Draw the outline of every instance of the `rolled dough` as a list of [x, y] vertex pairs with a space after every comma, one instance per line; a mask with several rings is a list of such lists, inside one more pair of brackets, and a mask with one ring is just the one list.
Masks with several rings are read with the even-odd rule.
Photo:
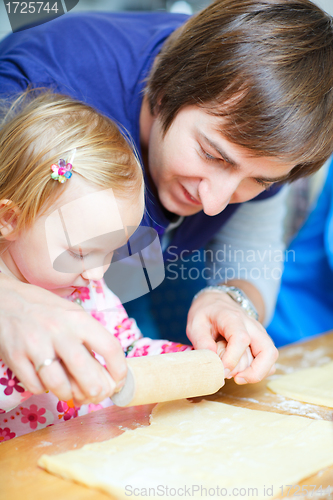
[[[332, 464], [333, 427], [331, 422], [314, 420], [307, 418], [246, 409], [215, 402], [203, 401], [199, 403], [191, 403], [185, 400], [163, 403], [154, 408], [150, 426], [127, 431], [122, 435], [108, 441], [86, 445], [81, 449], [54, 456], [43, 455], [38, 462], [40, 466], [55, 474], [104, 491], [119, 499], [148, 497], [154, 499], [166, 496], [166, 488], [169, 488], [169, 495], [178, 498], [185, 496], [183, 488], [190, 488], [191, 496], [217, 498], [223, 496], [249, 498], [253, 500], [272, 498], [280, 493], [280, 486], [295, 484], [319, 470]], [[246, 489], [246, 495], [240, 493], [241, 487]], [[222, 487], [228, 492], [221, 496]], [[255, 494], [247, 488], [256, 488]], [[267, 496], [267, 490], [270, 486], [272, 490]], [[207, 495], [201, 488], [206, 488]]]
[[294, 373], [283, 375], [267, 384], [268, 388], [274, 392], [280, 394], [289, 398], [305, 402], [333, 408], [333, 361], [320, 367], [314, 367], [298, 371]]

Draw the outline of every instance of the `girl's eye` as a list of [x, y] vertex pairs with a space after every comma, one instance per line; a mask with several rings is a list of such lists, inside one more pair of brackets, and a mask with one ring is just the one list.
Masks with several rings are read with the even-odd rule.
[[86, 256], [87, 255], [77, 254], [73, 252], [70, 252], [70, 254], [74, 259], [79, 260], [84, 260], [84, 259]]

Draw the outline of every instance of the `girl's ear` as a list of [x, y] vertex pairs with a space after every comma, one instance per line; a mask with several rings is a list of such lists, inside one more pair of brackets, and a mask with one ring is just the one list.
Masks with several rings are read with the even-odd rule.
[[11, 202], [11, 200], [4, 199], [0, 201], [0, 214], [4, 208], [7, 207], [7, 209], [0, 218], [0, 232], [3, 238], [9, 241], [13, 241], [17, 238], [17, 234], [15, 232], [17, 221], [20, 211], [18, 207]]

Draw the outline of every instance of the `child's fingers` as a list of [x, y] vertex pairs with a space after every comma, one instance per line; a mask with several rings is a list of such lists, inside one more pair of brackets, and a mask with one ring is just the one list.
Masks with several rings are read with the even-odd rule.
[[[238, 373], [235, 377], [236, 383], [255, 383], [266, 377], [277, 359], [278, 353], [273, 342], [261, 324], [248, 316], [247, 313], [242, 311], [244, 316], [243, 323], [246, 330], [246, 334], [247, 338], [246, 342], [250, 348], [252, 355], [254, 359], [249, 367]], [[229, 356], [232, 354], [232, 362], [235, 358], [235, 352], [239, 354], [240, 350], [245, 343], [245, 337], [243, 334], [244, 330], [239, 330], [236, 321], [226, 322], [223, 335], [226, 339], [228, 343], [226, 353], [222, 359], [223, 363], [228, 367], [231, 365]]]
[[252, 350], [248, 347], [242, 356], [240, 360], [234, 369], [227, 378], [231, 378], [235, 377], [238, 373], [242, 372], [252, 364], [254, 358], [253, 357], [251, 351]]
[[222, 359], [222, 357], [226, 351], [227, 343], [225, 340], [221, 340], [216, 343], [217, 347], [217, 352], [218, 356]]
[[[16, 280], [5, 279], [6, 293], [1, 295], [1, 306], [4, 312], [0, 330], [0, 356], [27, 389], [36, 394], [50, 389], [62, 400], [72, 399], [71, 383], [66, 373], [70, 373], [82, 393], [91, 401], [101, 400], [112, 394], [116, 386], [113, 378], [119, 383], [126, 373], [126, 364], [120, 344], [112, 335], [78, 305], [67, 301], [43, 289], [30, 285], [17, 284]], [[84, 342], [105, 357], [110, 374], [95, 360], [83, 345]], [[18, 314], [17, 296], [21, 297], [25, 309], [30, 311], [28, 316]], [[37, 375], [36, 370], [45, 360], [59, 357], [63, 364], [54, 361], [50, 366], [44, 366]], [[81, 397], [77, 390], [77, 398]]]
[[227, 341], [227, 347], [225, 352], [222, 357], [222, 361], [227, 372], [227, 377], [233, 372], [244, 355], [247, 356], [246, 351], [249, 347], [251, 340], [243, 320], [243, 314], [247, 314], [241, 311], [238, 315], [224, 313], [223, 325], [224, 323], [223, 335]]
[[249, 367], [242, 372], [238, 373], [234, 380], [237, 384], [254, 383], [259, 382], [268, 375], [272, 374], [272, 370], [275, 371], [275, 367], [274, 364], [279, 354], [273, 344], [273, 349], [270, 345], [268, 346], [262, 346], [262, 350], [256, 356], [250, 367]]
[[[87, 349], [83, 344], [85, 332], [91, 336], [93, 341], [87, 341], [87, 345], [103, 355], [108, 347], [110, 353], [109, 365], [117, 367], [119, 360], [126, 366], [124, 355], [119, 342], [101, 325], [83, 311], [72, 310], [65, 315], [67, 331], [56, 329], [50, 333], [34, 331], [32, 335], [26, 335], [28, 355], [36, 368], [47, 359], [59, 358], [61, 362], [55, 361], [48, 366], [42, 367], [39, 371], [38, 376], [44, 387], [52, 392], [61, 400], [71, 399], [75, 396], [76, 401], [92, 402], [97, 403], [110, 396], [115, 392], [116, 382]], [[111, 343], [113, 350], [109, 347]]]
[[251, 341], [245, 323], [247, 315], [227, 294], [212, 292], [205, 292], [195, 299], [190, 309], [187, 327], [187, 334], [196, 349], [207, 348], [217, 352], [217, 345], [215, 341], [222, 336], [227, 342], [227, 347], [221, 358], [224, 365], [227, 377], [235, 368], [244, 353], [249, 346]]
[[89, 337], [87, 336], [84, 340], [84, 344], [90, 349], [98, 353], [104, 358], [106, 366], [110, 376], [110, 379], [116, 383], [117, 388], [123, 383], [126, 378], [127, 370], [127, 366], [124, 353], [119, 341], [95, 320], [91, 318], [92, 326], [95, 335], [91, 335], [91, 330]]
[[[210, 348], [216, 352], [217, 348], [215, 341], [222, 336], [227, 342], [227, 346], [221, 358], [225, 369], [225, 374], [227, 378], [231, 375], [236, 373], [235, 378], [236, 383], [254, 383], [263, 379], [270, 371], [277, 357], [278, 353], [272, 341], [261, 324], [248, 316], [248, 314], [226, 294], [219, 293], [212, 291], [206, 291], [194, 300], [190, 309], [187, 330], [188, 336], [195, 348]], [[247, 357], [249, 352], [255, 358], [248, 367], [250, 361]], [[238, 372], [237, 365], [241, 362], [242, 371]]]

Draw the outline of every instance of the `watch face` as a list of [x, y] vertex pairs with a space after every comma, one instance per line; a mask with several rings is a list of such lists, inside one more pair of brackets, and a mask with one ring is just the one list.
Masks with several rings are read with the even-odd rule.
[[245, 299], [245, 297], [243, 293], [239, 290], [231, 289], [231, 286], [228, 292], [227, 290], [227, 292], [231, 298], [232, 298], [236, 301], [240, 303]]

